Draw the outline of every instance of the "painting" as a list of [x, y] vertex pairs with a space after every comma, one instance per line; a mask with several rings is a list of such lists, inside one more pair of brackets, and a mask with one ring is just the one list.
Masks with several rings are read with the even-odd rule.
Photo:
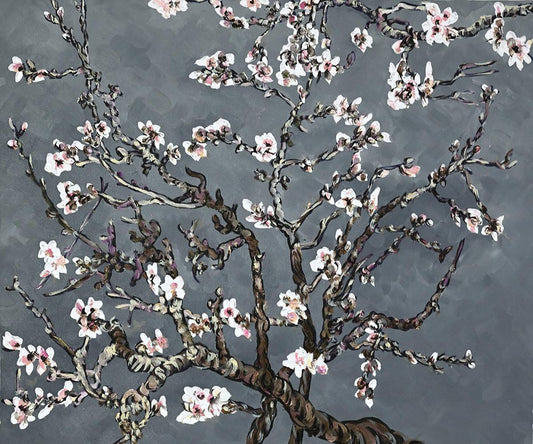
[[533, 352], [530, 233], [533, 155], [531, 136], [533, 3], [472, 1], [418, 2], [335, 0], [274, 1], [270, 0], [5, 0], [0, 29], [1, 236], [0, 359], [0, 435], [5, 442], [172, 443], [432, 443], [528, 443], [532, 438], [531, 368]]

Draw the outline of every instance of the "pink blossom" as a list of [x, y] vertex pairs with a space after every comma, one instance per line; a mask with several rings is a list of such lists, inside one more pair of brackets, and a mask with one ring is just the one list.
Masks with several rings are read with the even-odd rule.
[[11, 334], [10, 332], [6, 331], [3, 336], [2, 339], [2, 345], [5, 349], [10, 350], [20, 350], [21, 346], [23, 342], [23, 339], [17, 336]]
[[255, 136], [255, 141], [257, 145], [254, 152], [252, 154], [255, 158], [261, 162], [269, 162], [276, 157], [277, 147], [277, 142], [272, 133], [264, 133], [260, 136]]
[[242, 204], [243, 208], [251, 213], [251, 214], [247, 216], [245, 220], [249, 222], [253, 222], [256, 228], [271, 228], [272, 226], [271, 218], [274, 216], [274, 211], [272, 206], [268, 206], [265, 213], [265, 206], [261, 201], [257, 204], [252, 203], [249, 199], [243, 199]]
[[167, 417], [168, 413], [167, 407], [166, 398], [163, 394], [158, 400], [153, 399], [151, 402], [151, 410], [156, 414], [165, 417]]
[[360, 28], [356, 27], [350, 35], [352, 42], [364, 53], [367, 48], [372, 48], [373, 39], [368, 33], [367, 29], [365, 29], [361, 32]]
[[194, 159], [192, 160], [198, 161], [202, 158], [206, 157], [207, 155], [206, 145], [202, 143], [184, 141], [183, 144], [186, 153]]
[[153, 264], [149, 264], [146, 268], [147, 281], [151, 289], [156, 295], [156, 296], [159, 295], [159, 287], [161, 282], [161, 278], [158, 276], [157, 267], [157, 263], [151, 263]]
[[46, 163], [44, 169], [47, 172], [57, 176], [60, 176], [63, 171], [71, 171], [73, 165], [75, 161], [72, 157], [69, 156], [67, 152], [63, 151], [53, 153], [48, 153], [46, 159]]
[[8, 66], [8, 70], [14, 72], [15, 72], [15, 81], [18, 82], [23, 78], [24, 74], [24, 65], [22, 61], [19, 57], [13, 55], [12, 59], [12, 63]]
[[89, 297], [86, 305], [81, 299], [77, 299], [76, 303], [70, 314], [71, 318], [77, 321], [80, 327], [79, 334], [80, 337], [85, 337], [94, 338], [102, 333], [101, 327], [100, 326], [103, 320], [105, 320], [105, 316], [101, 309], [103, 302], [95, 300], [91, 297]]
[[447, 46], [449, 45], [449, 41], [457, 35], [457, 31], [452, 27], [450, 26], [458, 20], [458, 14], [449, 8], [447, 8], [441, 12], [439, 6], [434, 3], [426, 2], [425, 5], [427, 12], [427, 20], [422, 24], [422, 28], [426, 33], [426, 42], [431, 45], [433, 42], [438, 43], [443, 43]]
[[161, 290], [165, 293], [165, 297], [168, 302], [174, 298], [183, 299], [185, 295], [185, 291], [183, 289], [184, 285], [184, 281], [182, 277], [178, 275], [175, 279], [166, 274], [164, 283], [160, 285]]
[[12, 424], [18, 424], [20, 429], [22, 430], [27, 428], [29, 423], [34, 421], [35, 417], [33, 414], [35, 408], [35, 404], [30, 402], [27, 398], [23, 398], [16, 396], [12, 399], [12, 404], [14, 407], [14, 411], [11, 415], [10, 420]]
[[36, 351], [37, 367], [36, 369], [38, 374], [41, 375], [46, 371], [47, 367], [56, 367], [55, 361], [53, 361], [54, 351], [52, 347], [48, 347], [45, 351], [44, 347], [38, 346]]
[[400, 167], [400, 173], [403, 175], [410, 177], [416, 177], [420, 170], [420, 166], [415, 165], [415, 166], [410, 167], [406, 167], [402, 164]]
[[263, 5], [267, 5], [269, 4], [269, 0], [240, 0], [240, 5], [247, 8], [252, 11], [255, 12]]
[[339, 208], [344, 208], [348, 216], [353, 216], [355, 208], [362, 207], [362, 203], [356, 198], [356, 194], [352, 188], [347, 189], [343, 189], [341, 192], [341, 199], [335, 202], [335, 206]]
[[294, 370], [296, 377], [301, 378], [302, 374], [304, 370], [312, 368], [313, 354], [308, 352], [304, 348], [300, 347], [298, 349], [288, 355], [286, 360], [282, 361], [282, 365]]
[[146, 145], [154, 144], [158, 150], [160, 145], [165, 143], [164, 133], [160, 131], [160, 126], [152, 123], [150, 119], [145, 123], [138, 121], [138, 128], [143, 134], [137, 137], [138, 141]]
[[336, 275], [340, 275], [342, 271], [342, 267], [339, 261], [335, 261], [335, 252], [326, 247], [322, 247], [317, 251], [316, 256], [314, 260], [310, 262], [311, 270], [315, 272], [322, 271], [322, 279], [327, 280]]
[[469, 231], [473, 233], [478, 233], [478, 227], [483, 224], [483, 219], [481, 211], [470, 207], [467, 211], [467, 217], [465, 218], [465, 222]]
[[79, 198], [81, 195], [81, 189], [79, 185], [75, 184], [70, 181], [60, 182], [57, 184], [57, 188], [60, 194], [61, 203], [57, 204], [57, 208], [62, 208], [65, 215], [71, 214], [77, 211], [81, 205]]
[[506, 39], [507, 51], [505, 52], [509, 54], [508, 66], [512, 66], [514, 63], [520, 71], [523, 69], [523, 63], [530, 64], [531, 62], [531, 58], [529, 54], [533, 40], [528, 40], [526, 43], [526, 36], [519, 37], [512, 31], [508, 31], [506, 35]]
[[177, 12], [187, 11], [188, 7], [186, 0], [150, 0], [148, 4], [149, 7], [154, 9], [161, 14], [163, 18], [167, 19], [171, 16], [175, 16]]

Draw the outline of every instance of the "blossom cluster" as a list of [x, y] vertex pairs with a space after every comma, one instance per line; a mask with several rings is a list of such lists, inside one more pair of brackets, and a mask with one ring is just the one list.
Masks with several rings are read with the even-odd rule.
[[290, 290], [288, 290], [284, 293], [280, 293], [279, 300], [276, 305], [281, 308], [281, 316], [286, 317], [288, 321], [292, 324], [298, 324], [301, 319], [308, 319], [306, 314], [307, 308], [301, 300], [301, 296], [297, 294]]
[[101, 309], [103, 305], [103, 301], [98, 301], [91, 297], [89, 297], [87, 303], [84, 303], [81, 299], [77, 299], [76, 303], [72, 310], [71, 309], [70, 317], [76, 321], [80, 328], [79, 333], [79, 337], [95, 338], [102, 333], [101, 327], [102, 323], [105, 319], [105, 316]]
[[67, 272], [66, 265], [70, 261], [64, 257], [60, 249], [58, 248], [55, 239], [48, 242], [42, 241], [40, 243], [40, 248], [38, 254], [38, 258], [42, 258], [44, 261], [44, 268], [39, 277], [45, 277], [52, 276], [57, 279], [59, 279], [61, 273], [66, 274]]
[[425, 6], [427, 13], [427, 20], [422, 24], [422, 28], [426, 33], [426, 42], [431, 45], [434, 43], [449, 45], [450, 40], [457, 36], [457, 30], [450, 26], [458, 20], [458, 14], [449, 7], [441, 12], [440, 7], [434, 3], [426, 2]]
[[531, 64], [531, 56], [529, 55], [533, 39], [527, 41], [525, 36], [519, 37], [512, 31], [507, 31], [504, 37], [504, 25], [503, 12], [505, 8], [501, 2], [494, 3], [495, 16], [490, 29], [486, 32], [485, 37], [489, 43], [491, 43], [494, 50], [502, 57], [505, 55], [509, 56], [508, 63], [509, 66], [515, 65], [520, 70], [522, 70], [524, 63]]
[[387, 102], [390, 107], [395, 110], [405, 109], [416, 102], [417, 100], [421, 100], [423, 106], [426, 106], [435, 86], [433, 75], [431, 62], [427, 61], [425, 69], [425, 77], [423, 82], [420, 81], [420, 75], [411, 71], [405, 60], [402, 60], [397, 64], [390, 63], [389, 70], [389, 78], [387, 82], [391, 88], [388, 94], [388, 98]]
[[272, 228], [272, 219], [274, 215], [274, 211], [273, 207], [269, 205], [265, 210], [264, 202], [254, 203], [247, 199], [243, 199], [242, 204], [243, 208], [252, 214], [246, 216], [246, 221], [253, 223], [256, 228]]
[[146, 278], [149, 285], [154, 294], [158, 296], [162, 293], [161, 299], [161, 303], [175, 299], [181, 299], [185, 298], [184, 281], [181, 276], [172, 277], [171, 275], [165, 275], [163, 283], [158, 274], [157, 263], [153, 263], [146, 266]]
[[190, 73], [189, 78], [196, 80], [200, 83], [209, 86], [213, 89], [219, 89], [221, 85], [230, 86], [235, 85], [235, 81], [232, 70], [229, 67], [234, 64], [234, 55], [230, 53], [226, 53], [222, 51], [218, 51], [210, 56], [205, 56], [195, 61], [195, 64], [202, 67], [201, 71], [194, 71]]
[[484, 221], [483, 213], [478, 209], [474, 208], [469, 208], [464, 211], [460, 210], [456, 205], [449, 208], [451, 216], [457, 226], [461, 226], [461, 221], [464, 221], [467, 229], [472, 233], [478, 234], [479, 232], [483, 235], [490, 235], [494, 241], [498, 241], [498, 236], [503, 233], [504, 229], [503, 225], [504, 215], [498, 217], [498, 218], [489, 220], [489, 223], [483, 226], [480, 231], [479, 227], [483, 225]]
[[152, 123], [150, 119], [146, 123], [139, 121], [138, 124], [138, 129], [143, 133], [136, 138], [141, 143], [145, 145], [150, 146], [153, 144], [158, 151], [160, 146], [165, 144], [164, 133], [160, 131], [160, 126]]
[[220, 118], [211, 124], [205, 127], [201, 126], [194, 127], [192, 130], [192, 136], [191, 141], [184, 141], [183, 144], [185, 151], [193, 160], [198, 161], [207, 156], [207, 152], [206, 145], [209, 141], [217, 146], [220, 140], [224, 140], [227, 135], [231, 133], [231, 126], [229, 122], [222, 118]]
[[57, 188], [59, 192], [61, 201], [57, 204], [57, 208], [63, 209], [64, 214], [67, 215], [77, 212], [80, 207], [88, 202], [95, 197], [96, 192], [93, 185], [88, 182], [87, 187], [88, 193], [82, 193], [80, 186], [70, 181], [66, 181], [57, 183]]
[[235, 336], [238, 337], [243, 336], [250, 340], [251, 336], [251, 332], [249, 328], [250, 324], [250, 317], [249, 313], [242, 315], [236, 307], [236, 299], [234, 298], [223, 300], [222, 308], [220, 311], [220, 315], [221, 319], [225, 320], [228, 325], [234, 329]]
[[[287, 87], [300, 85], [298, 78], [307, 76], [309, 74], [316, 78], [322, 77], [329, 83], [336, 74], [342, 71], [340, 64], [340, 57], [336, 56], [332, 57], [329, 47], [329, 42], [326, 38], [321, 42], [322, 50], [321, 54], [318, 53], [317, 48], [319, 41], [319, 32], [310, 22], [305, 25], [295, 26], [297, 21], [301, 19], [301, 16], [293, 15], [289, 17], [295, 17], [294, 21], [288, 20], [287, 25], [293, 29], [293, 33], [289, 36], [286, 44], [282, 47], [278, 57], [280, 64], [279, 71], [275, 74], [279, 85]], [[280, 12], [282, 16], [291, 12], [286, 6]], [[300, 7], [305, 3], [304, 10], [312, 2], [301, 2]]]
[[179, 12], [185, 11], [189, 8], [186, 0], [149, 0], [148, 6], [154, 9], [161, 14], [163, 18], [167, 19]]
[[245, 61], [254, 78], [263, 83], [269, 83], [273, 81], [272, 77], [273, 69], [269, 62], [267, 55], [268, 54], [266, 49], [260, 46], [254, 46], [252, 50], [248, 52]]
[[[374, 357], [372, 352], [365, 350], [358, 356], [365, 361], [361, 365], [361, 369], [363, 372], [362, 376], [357, 378], [354, 383], [354, 385], [357, 389], [355, 395], [358, 399], [363, 399], [366, 405], [370, 408], [373, 406], [374, 391], [377, 385], [377, 379], [369, 379], [376, 376], [376, 372], [381, 370], [381, 364], [379, 360]], [[370, 321], [364, 331], [368, 334], [367, 341], [372, 344], [376, 342], [379, 338], [379, 327], [375, 322]]]
[[7, 350], [19, 352], [19, 356], [17, 361], [17, 365], [25, 368], [26, 374], [30, 375], [35, 367], [38, 374], [41, 375], [45, 372], [48, 367], [53, 368], [58, 367], [53, 359], [54, 351], [52, 347], [45, 348], [41, 346], [36, 347], [30, 344], [26, 347], [22, 347], [23, 339], [6, 331], [2, 338], [2, 346]]
[[45, 396], [42, 388], [38, 387], [35, 388], [35, 399], [31, 401], [26, 391], [18, 391], [16, 396], [11, 399], [3, 400], [7, 405], [11, 405], [14, 409], [11, 415], [10, 420], [12, 424], [18, 425], [21, 430], [27, 429], [29, 423], [35, 421], [35, 411], [40, 408], [37, 418], [42, 419], [46, 417], [51, 412], [54, 407], [61, 405], [67, 407], [70, 405], [79, 403], [88, 394], [84, 391], [78, 394], [73, 391], [73, 381], [67, 380], [55, 396], [49, 393]]
[[162, 333], [160, 329], [155, 329], [155, 338], [151, 338], [147, 336], [144, 332], [140, 334], [141, 344], [144, 350], [147, 355], [152, 356], [156, 353], [163, 353], [163, 350], [168, 347], [168, 340]]
[[182, 397], [184, 409], [184, 411], [179, 414], [176, 419], [179, 422], [187, 424], [194, 424], [198, 422], [202, 422], [220, 415], [224, 406], [230, 399], [231, 395], [225, 387], [213, 386], [211, 389], [194, 386], [192, 387], [184, 387], [184, 393]]
[[310, 262], [310, 266], [313, 272], [321, 272], [322, 279], [327, 280], [341, 275], [342, 271], [342, 267], [340, 262], [334, 258], [336, 257], [335, 252], [326, 247], [322, 247], [317, 251], [315, 259]]
[[201, 317], [190, 317], [187, 321], [189, 330], [193, 338], [197, 336], [201, 338], [205, 332], [211, 331], [211, 325], [209, 317], [206, 313], [202, 313]]
[[313, 375], [317, 373], [323, 375], [327, 374], [328, 370], [328, 367], [324, 360], [324, 355], [321, 355], [316, 358], [314, 357], [313, 353], [307, 352], [304, 348], [300, 347], [298, 349], [288, 355], [286, 360], [282, 361], [282, 365], [293, 370], [296, 377], [301, 378], [303, 370], [309, 371]]

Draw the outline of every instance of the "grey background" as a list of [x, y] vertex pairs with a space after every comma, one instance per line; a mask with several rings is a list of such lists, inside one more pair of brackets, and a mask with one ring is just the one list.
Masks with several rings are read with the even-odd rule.
[[[531, 136], [532, 65], [521, 71], [507, 67], [480, 35], [476, 39], [454, 42], [448, 47], [422, 45], [412, 58], [412, 68], [422, 73], [426, 60], [432, 60], [436, 79], [451, 77], [458, 63], [498, 59], [499, 73], [489, 78], [463, 79], [456, 88], [478, 90], [481, 83], [490, 82], [500, 89], [482, 143], [484, 158], [499, 158], [512, 147], [519, 165], [508, 172], [477, 168], [474, 178], [493, 216], [505, 214], [505, 232], [498, 243], [454, 227], [445, 209], [427, 198], [411, 211], [423, 211], [435, 220], [435, 228], [426, 235], [454, 245], [464, 236], [468, 239], [459, 267], [442, 299], [440, 315], [431, 317], [420, 331], [394, 336], [402, 346], [428, 353], [435, 351], [461, 355], [470, 347], [477, 364], [476, 369], [447, 368], [443, 376], [389, 356], [383, 356], [374, 406], [370, 411], [354, 396], [353, 380], [360, 375], [360, 358], [348, 352], [332, 363], [328, 377], [314, 377], [311, 398], [317, 407], [345, 420], [374, 415], [409, 436], [430, 443], [530, 443], [533, 413], [531, 381], [532, 333], [530, 226], [533, 156]], [[257, 31], [226, 30], [217, 25], [218, 18], [207, 5], [192, 5], [188, 12], [165, 21], [142, 0], [118, 1], [90, 0], [89, 23], [92, 64], [104, 73], [104, 84], [118, 82], [125, 96], [118, 102], [124, 127], [135, 135], [138, 120], [160, 124], [168, 142], [180, 143], [189, 138], [192, 126], [209, 124], [223, 116], [246, 141], [266, 131], [278, 134], [286, 113], [285, 106], [254, 91], [230, 87], [215, 92], [187, 78], [196, 58], [223, 49], [236, 54], [236, 69], [246, 69], [243, 59]], [[77, 63], [72, 50], [61, 38], [56, 28], [45, 22], [41, 11], [49, 8], [48, 2], [32, 0], [3, 0], [0, 33], [0, 116], [3, 140], [9, 139], [8, 117], [31, 124], [24, 140], [41, 172], [54, 137], [69, 142], [78, 137], [75, 128], [89, 117], [74, 103], [83, 86], [80, 77], [34, 84], [16, 83], [7, 68], [13, 55], [33, 59], [39, 67], [60, 69]], [[354, 67], [328, 84], [321, 83], [310, 100], [331, 103], [338, 94], [363, 98], [362, 112], [372, 112], [392, 138], [392, 143], [362, 154], [368, 170], [412, 155], [424, 169], [417, 179], [391, 177], [381, 185], [383, 198], [424, 181], [427, 173], [448, 159], [447, 147], [456, 137], [464, 141], [476, 128], [478, 109], [452, 102], [434, 102], [424, 109], [418, 104], [403, 112], [393, 112], [386, 104], [388, 63], [397, 59], [390, 49], [392, 41], [380, 38], [373, 28], [374, 48], [359, 56]], [[56, 223], [45, 218], [39, 192], [24, 176], [25, 165], [9, 149], [1, 149], [0, 160], [1, 236], [1, 286], [7, 285], [16, 273], [39, 307], [47, 306], [58, 331], [76, 345], [76, 329], [68, 315], [76, 297], [99, 296], [88, 286], [78, 293], [47, 300], [34, 290], [42, 264], [36, 256], [39, 241], [54, 239], [64, 248], [70, 240], [60, 237]], [[377, 288], [356, 289], [361, 309], [378, 309], [400, 316], [412, 314], [422, 307], [448, 266], [414, 245], [408, 245], [376, 274]], [[184, 385], [226, 385], [234, 397], [258, 406], [260, 397], [205, 371], [192, 370], [169, 381], [165, 387], [169, 408], [169, 418], [153, 420], [145, 431], [146, 442], [244, 442], [251, 418], [242, 413], [191, 426], [178, 424], [174, 419], [181, 410], [180, 400]], [[10, 424], [11, 407], [0, 407], [0, 437], [3, 442], [109, 443], [120, 437], [112, 413], [88, 400], [76, 409], [56, 408], [45, 420], [33, 422], [25, 432]], [[176, 250], [190, 308], [201, 312], [217, 285], [222, 285], [228, 296], [236, 297], [243, 311], [250, 308], [248, 260], [242, 252], [236, 253], [223, 272], [210, 271], [195, 283], [183, 258], [187, 248], [174, 227], [201, 217], [200, 234], [216, 240], [209, 227], [209, 211], [180, 215], [154, 208]], [[209, 158], [196, 165], [187, 155], [175, 172], [188, 165], [209, 173], [209, 189], [222, 188], [227, 202], [240, 203], [243, 197], [267, 201], [267, 189], [250, 178], [258, 164], [250, 155], [236, 155], [226, 148], [209, 148]], [[256, 233], [266, 251], [265, 272], [270, 314], [276, 314], [277, 295], [291, 286], [283, 238], [271, 230]], [[53, 345], [16, 294], [3, 292], [0, 298], [0, 327], [24, 338], [26, 344]], [[321, 166], [313, 177], [295, 171], [291, 188], [285, 199], [287, 208], [301, 208], [337, 167], [333, 164]], [[348, 130], [330, 120], [313, 125], [309, 135], [296, 136], [295, 154], [316, 153], [329, 144], [337, 131]], [[349, 31], [365, 24], [358, 15], [332, 11], [330, 19], [334, 43], [332, 54], [345, 54], [349, 49]], [[272, 332], [271, 362], [280, 363], [302, 340], [296, 329]], [[492, 12], [492, 2], [457, 1], [450, 4], [460, 15], [459, 25], [471, 23], [477, 16]], [[107, 383], [119, 392], [142, 381], [139, 375], [125, 374], [122, 363], [115, 362], [104, 374]], [[1, 398], [13, 396], [16, 353], [1, 352]], [[142, 330], [150, 334], [157, 327], [170, 334], [172, 324], [137, 313], [130, 331], [133, 344]], [[281, 409], [268, 442], [275, 443], [287, 441], [290, 421]], [[230, 345], [244, 360], [253, 361], [254, 344], [230, 337]], [[508, 28], [533, 38], [532, 17], [506, 21]], [[32, 395], [35, 384], [55, 393], [60, 386], [33, 375], [23, 379]], [[65, 172], [59, 180], [98, 181], [99, 171], [86, 169], [77, 176]], [[94, 219], [93, 236], [102, 233], [112, 213], [103, 207]], [[464, 206], [473, 206], [468, 196], [455, 182], [444, 192], [457, 195]], [[275, 67], [275, 49], [285, 42], [285, 34], [278, 32], [269, 45], [271, 62]], [[121, 313], [114, 309], [115, 301], [104, 301], [106, 317]], [[131, 174], [156, 187], [158, 178]], [[377, 253], [386, 246], [384, 239], [371, 243]], [[127, 225], [122, 230], [122, 245], [128, 252]], [[55, 179], [46, 174], [50, 190], [55, 190]], [[302, 233], [312, 237], [314, 229], [310, 224]], [[59, 288], [62, 282], [50, 282], [48, 290]], [[146, 287], [138, 286], [134, 291], [146, 295]], [[68, 364], [56, 349], [58, 363]], [[411, 212], [410, 208], [398, 216], [404, 220]], [[419, 26], [423, 19], [420, 15], [412, 21]], [[76, 255], [87, 253], [81, 246]], [[72, 21], [72, 9], [65, 7]]]

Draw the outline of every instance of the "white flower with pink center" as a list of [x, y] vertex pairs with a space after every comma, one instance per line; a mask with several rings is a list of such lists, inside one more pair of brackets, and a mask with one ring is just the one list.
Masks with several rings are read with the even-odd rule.
[[111, 129], [107, 124], [105, 121], [99, 121], [96, 125], [96, 130], [97, 132], [101, 137], [108, 138], [110, 134]]
[[[336, 123], [344, 117], [349, 107], [349, 104], [347, 98], [341, 95], [339, 95], [335, 100], [333, 103], [334, 111], [333, 118]], [[358, 100], [360, 104], [361, 102], [361, 98], [359, 98], [355, 100]]]
[[254, 152], [252, 154], [255, 158], [261, 162], [269, 162], [276, 157], [277, 149], [277, 142], [272, 133], [264, 133], [260, 136], [255, 136], [255, 141], [257, 145]]
[[159, 399], [160, 400], [153, 399], [151, 402], [151, 411], [158, 415], [165, 417], [167, 417], [168, 414], [166, 398], [163, 394]]
[[61, 252], [57, 245], [55, 240], [47, 242], [43, 241], [40, 242], [40, 248], [38, 254], [38, 258], [42, 258], [46, 261], [50, 261], [59, 256], [61, 256]]
[[167, 19], [171, 17], [171, 16], [175, 16], [177, 12], [182, 12], [188, 9], [187, 0], [150, 0], [148, 4], [149, 7], [154, 9], [161, 14], [163, 18]]
[[362, 32], [359, 27], [356, 27], [350, 35], [352, 42], [364, 53], [367, 48], [372, 48], [373, 39], [368, 33], [368, 31], [364, 28]]
[[55, 352], [51, 346], [46, 349], [45, 350], [42, 346], [38, 346], [36, 353], [37, 366], [36, 370], [39, 375], [42, 375], [46, 371], [47, 367], [56, 367], [56, 364], [53, 358]]
[[222, 407], [230, 400], [231, 396], [230, 392], [226, 388], [218, 386], [213, 386], [210, 391], [209, 406], [209, 412], [214, 416], [219, 416], [222, 412]]
[[105, 321], [105, 316], [101, 309], [104, 302], [95, 300], [91, 297], [89, 297], [86, 305], [81, 299], [77, 299], [76, 303], [70, 314], [71, 318], [78, 322], [80, 328], [79, 333], [79, 337], [85, 337], [94, 338], [102, 333], [101, 327], [102, 321]]
[[329, 49], [323, 51], [321, 56], [316, 57], [315, 61], [317, 65], [313, 67], [313, 75], [318, 78], [318, 73], [322, 74], [328, 83], [330, 83], [332, 78], [337, 74], [340, 68], [340, 57], [336, 56], [337, 57], [332, 58]]
[[503, 29], [504, 25], [503, 13], [505, 6], [501, 3], [497, 1], [494, 5], [495, 13], [496, 17], [492, 23], [490, 29], [486, 32], [485, 37], [489, 43], [491, 43], [494, 51], [498, 53], [501, 57], [508, 52], [507, 43], [504, 37]]
[[526, 36], [519, 37], [512, 31], [508, 31], [506, 35], [506, 40], [507, 50], [506, 52], [509, 56], [508, 65], [512, 67], [515, 63], [518, 69], [522, 71], [524, 63], [529, 64], [531, 63], [531, 58], [529, 54], [530, 52], [533, 39], [526, 41]]
[[252, 202], [248, 199], [243, 199], [242, 204], [244, 209], [252, 214], [247, 216], [245, 220], [254, 223], [255, 228], [271, 228], [272, 226], [271, 218], [274, 216], [274, 210], [272, 206], [268, 206], [265, 213], [265, 208], [264, 203], [260, 202], [256, 204]]
[[500, 235], [504, 230], [503, 223], [504, 217], [503, 215], [495, 219], [490, 223], [482, 228], [481, 233], [483, 235], [491, 235], [492, 239], [495, 241], [499, 240], [498, 239], [498, 235]]
[[22, 61], [19, 57], [13, 55], [12, 59], [12, 63], [8, 66], [8, 70], [15, 73], [15, 81], [18, 82], [23, 78], [24, 72], [24, 65]]
[[72, 157], [69, 156], [67, 152], [63, 151], [53, 153], [48, 153], [46, 159], [46, 163], [44, 169], [47, 172], [56, 176], [60, 176], [62, 172], [67, 171], [71, 171], [73, 165], [75, 161]]
[[56, 398], [58, 402], [58, 404], [64, 405], [65, 407], [69, 406], [72, 402], [72, 398], [73, 397], [69, 396], [72, 392], [73, 388], [73, 384], [72, 381], [68, 380], [64, 382], [64, 387], [60, 390], [59, 390]]
[[77, 211], [81, 205], [79, 198], [81, 195], [81, 189], [79, 185], [75, 184], [70, 181], [64, 182], [58, 182], [57, 188], [60, 194], [61, 203], [57, 204], [57, 208], [62, 208], [65, 215], [71, 214]]
[[458, 14], [453, 11], [449, 7], [441, 12], [439, 6], [434, 3], [426, 2], [425, 5], [427, 13], [427, 20], [422, 24], [422, 28], [426, 33], [426, 42], [431, 45], [434, 43], [442, 43], [448, 46], [450, 39], [454, 38], [458, 33], [454, 28], [450, 26], [458, 20]]
[[19, 356], [17, 361], [17, 365], [21, 367], [25, 367], [25, 370], [28, 376], [32, 373], [34, 366], [34, 362], [38, 357], [35, 346], [30, 344], [26, 347], [21, 347], [19, 350]]
[[240, 311], [236, 307], [236, 298], [232, 298], [228, 300], [227, 299], [223, 300], [222, 308], [220, 312], [220, 317], [227, 320], [229, 326], [236, 323], [235, 318], [240, 315]]
[[26, 429], [29, 423], [34, 421], [36, 419], [34, 415], [35, 404], [26, 399], [16, 396], [12, 399], [11, 403], [14, 407], [14, 411], [11, 415], [10, 420], [12, 424], [18, 425], [21, 430]]
[[191, 143], [190, 141], [184, 141], [182, 145], [183, 145], [186, 153], [194, 159], [192, 160], [198, 161], [202, 158], [207, 157], [206, 145], [202, 143], [195, 142]]
[[145, 123], [138, 121], [138, 128], [143, 134], [137, 137], [138, 141], [146, 145], [154, 144], [158, 150], [161, 144], [165, 145], [164, 133], [160, 131], [160, 126], [152, 123], [150, 119]]
[[93, 127], [90, 121], [86, 120], [84, 125], [83, 126], [79, 126], [77, 127], [77, 131], [81, 133], [82, 135], [87, 136], [91, 136], [93, 132]]
[[468, 208], [467, 211], [467, 215], [465, 221], [468, 230], [473, 233], [478, 233], [479, 228], [477, 228], [483, 224], [483, 217], [481, 211], [478, 209], [472, 208]]
[[391, 88], [388, 94], [388, 105], [393, 109], [398, 110], [407, 108], [420, 98], [419, 86], [420, 84], [420, 78], [419, 74], [412, 74], [403, 60], [396, 65], [390, 62], [389, 69], [389, 78], [387, 82]]
[[258, 80], [264, 83], [269, 83], [273, 81], [272, 76], [273, 72], [273, 68], [268, 64], [268, 60], [265, 58], [254, 64], [248, 64], [248, 68]]
[[146, 352], [149, 356], [153, 356], [154, 353], [163, 353], [163, 350], [168, 347], [168, 342], [167, 338], [163, 336], [161, 331], [157, 328], [155, 331], [155, 338], [153, 339], [149, 338], [145, 333], [140, 333], [141, 343], [146, 347]]
[[2, 345], [5, 349], [10, 350], [20, 350], [21, 346], [23, 342], [23, 339], [17, 336], [11, 334], [10, 332], [6, 331], [3, 336], [2, 339]]
[[164, 283], [160, 285], [161, 290], [165, 293], [165, 298], [169, 301], [175, 298], [183, 299], [185, 295], [184, 286], [184, 281], [182, 277], [178, 275], [175, 279], [166, 274]]
[[335, 202], [335, 206], [339, 208], [344, 208], [348, 216], [353, 216], [355, 208], [362, 207], [362, 204], [356, 197], [355, 191], [351, 188], [341, 190], [341, 198]]
[[324, 359], [324, 355], [320, 355], [318, 358], [313, 361], [313, 365], [314, 369], [315, 372], [321, 375], [325, 375], [328, 371], [328, 367]]
[[317, 272], [322, 271], [322, 279], [327, 280], [331, 276], [340, 275], [342, 271], [342, 267], [339, 261], [335, 261], [335, 252], [326, 247], [322, 247], [317, 251], [316, 256], [314, 260], [310, 262], [310, 266], [313, 272]]
[[53, 257], [52, 259], [45, 259], [44, 269], [40, 272], [40, 277], [47, 277], [51, 275], [56, 279], [60, 279], [60, 274], [66, 274], [67, 272], [66, 264], [70, 261], [61, 255]]
[[304, 370], [312, 368], [313, 354], [308, 352], [304, 348], [300, 347], [298, 349], [288, 355], [286, 360], [282, 361], [282, 365], [289, 368], [293, 370], [296, 377], [301, 378], [302, 374]]
[[290, 65], [283, 61], [280, 64], [279, 71], [275, 74], [279, 85], [287, 87], [294, 86], [298, 85], [298, 78], [307, 75], [303, 67], [300, 63], [296, 63], [294, 66], [290, 66]]
[[179, 151], [179, 146], [171, 143], [168, 143], [167, 147], [165, 151], [165, 155], [169, 158], [167, 159], [172, 163], [170, 164], [176, 165], [177, 161], [181, 159], [181, 154]]
[[305, 304], [303, 304], [299, 295], [290, 290], [289, 290], [284, 293], [280, 293], [279, 300], [276, 305], [281, 308], [280, 315], [286, 317], [289, 322], [295, 325], [299, 322], [300, 319], [307, 319], [305, 311], [307, 311]]
[[252, 11], [255, 12], [263, 5], [267, 5], [269, 4], [269, 0], [240, 0], [240, 5], [247, 8]]
[[317, 359], [314, 360], [313, 353], [307, 352], [304, 348], [300, 347], [294, 352], [288, 355], [286, 360], [283, 361], [282, 365], [294, 370], [295, 375], [299, 378], [301, 378], [303, 370], [307, 370], [313, 375], [317, 373], [324, 375], [328, 373], [328, 367], [324, 360], [324, 356], [320, 355]]

